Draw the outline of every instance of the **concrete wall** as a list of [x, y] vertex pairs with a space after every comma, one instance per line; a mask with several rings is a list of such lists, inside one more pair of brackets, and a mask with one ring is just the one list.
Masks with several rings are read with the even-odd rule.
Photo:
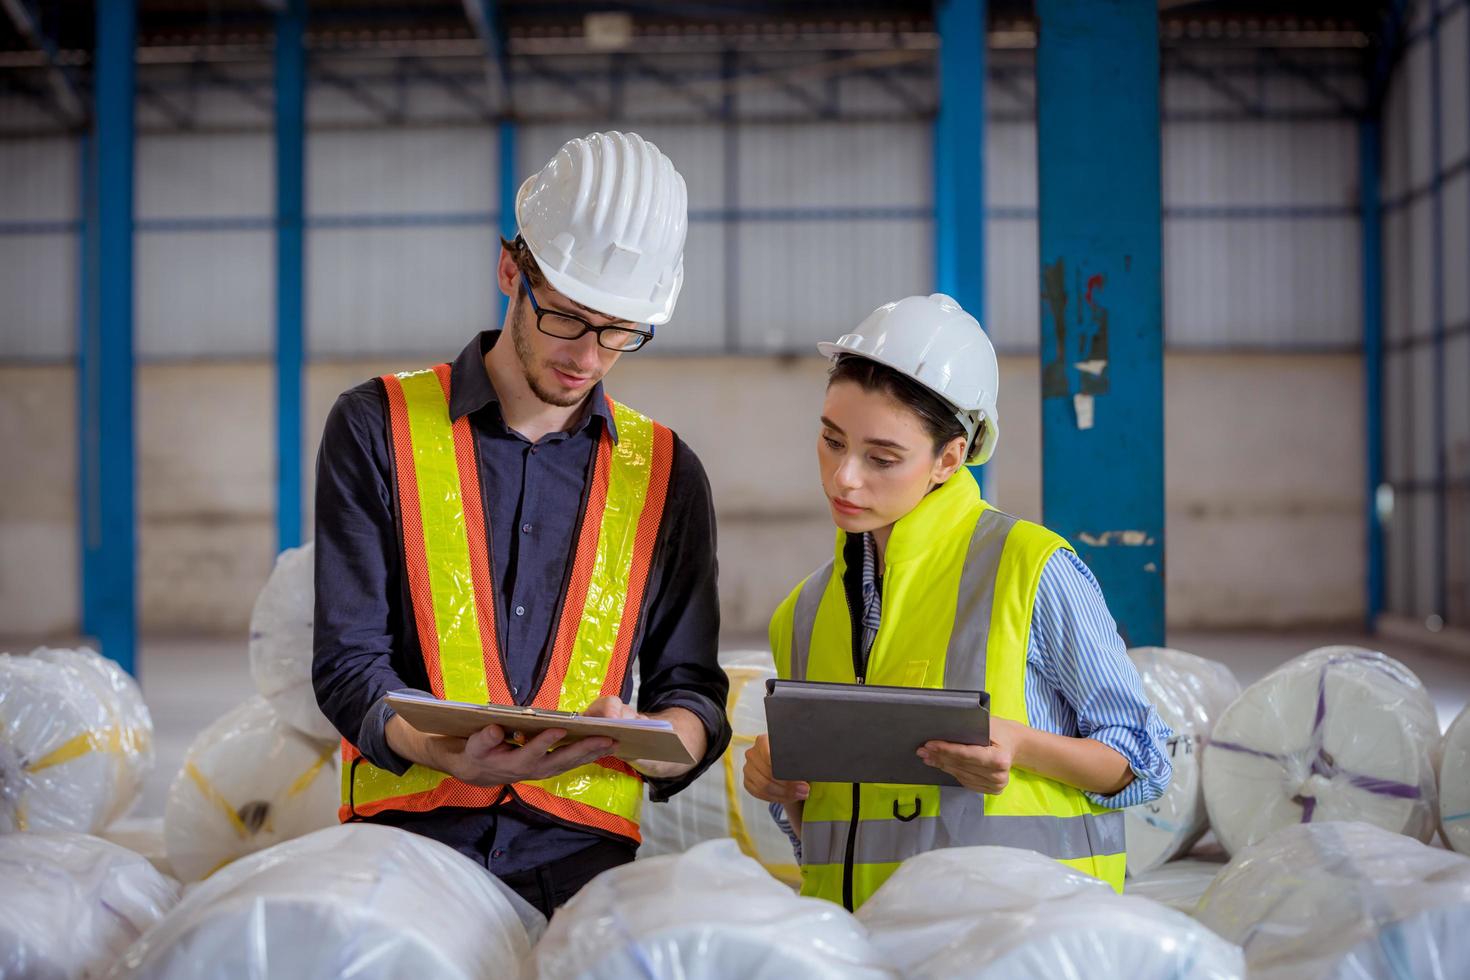
[[[1349, 624], [1361, 618], [1363, 578], [1360, 359], [1357, 355], [1171, 354], [1166, 357], [1169, 623], [1172, 627]], [[149, 632], [242, 633], [274, 549], [271, 373], [268, 364], [152, 364], [138, 370], [140, 628]], [[813, 358], [626, 358], [614, 372], [614, 393], [674, 427], [699, 454], [711, 478], [719, 517], [722, 603], [728, 633], [739, 636], [763, 631], [767, 615], [794, 582], [820, 562], [832, 542], [814, 466], [815, 419], [823, 391], [823, 363]], [[0, 473], [0, 634], [65, 634], [77, 628], [74, 399], [72, 371], [64, 367], [0, 368], [0, 438], [13, 462]], [[1040, 520], [1039, 398], [1035, 358], [1002, 358], [1002, 438], [992, 477], [994, 502], [1017, 515]], [[337, 393], [372, 375], [420, 364], [358, 361], [314, 364], [308, 378], [308, 452], [313, 457], [322, 422]]]

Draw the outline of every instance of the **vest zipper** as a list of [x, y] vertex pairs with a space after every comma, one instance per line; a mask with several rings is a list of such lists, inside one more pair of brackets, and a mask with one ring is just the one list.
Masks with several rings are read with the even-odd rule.
[[[850, 574], [853, 569], [862, 567], [852, 563], [852, 551], [862, 551], [862, 537], [849, 535], [844, 550], [845, 569], [843, 579], [843, 594], [849, 612], [851, 649], [856, 683], [865, 684], [867, 659], [862, 648], [861, 593], [860, 571], [857, 580]], [[847, 911], [854, 912], [854, 875], [856, 840], [860, 820], [861, 796], [861, 784], [854, 782], [852, 786], [851, 811], [845, 851], [843, 878], [843, 905]], [[855, 590], [859, 601], [854, 601]]]

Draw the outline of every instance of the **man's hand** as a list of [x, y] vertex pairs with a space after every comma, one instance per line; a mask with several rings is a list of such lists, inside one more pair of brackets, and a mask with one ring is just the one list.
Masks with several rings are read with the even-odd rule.
[[557, 749], [551, 748], [568, 734], [562, 729], [549, 729], [538, 734], [521, 746], [508, 740], [502, 726], [490, 725], [466, 739], [426, 734], [415, 729], [396, 714], [387, 724], [385, 734], [391, 749], [408, 760], [443, 772], [472, 785], [490, 787], [528, 780], [550, 778], [589, 763], [609, 753], [617, 744], [611, 739], [596, 736]]
[[773, 776], [768, 736], [762, 735], [756, 737], [755, 744], [746, 752], [743, 779], [745, 790], [755, 798], [767, 802], [778, 803], [789, 806], [804, 801], [810, 793], [810, 786], [807, 782], [779, 780]]
[[990, 744], [986, 746], [969, 745], [940, 741], [929, 741], [916, 752], [926, 764], [940, 769], [957, 779], [963, 787], [975, 792], [994, 795], [1003, 791], [1008, 784], [1011, 769], [1025, 727], [992, 715], [990, 722]]
[[707, 739], [703, 723], [693, 712], [677, 707], [645, 715], [613, 695], [596, 699], [581, 712], [586, 717], [621, 718], [638, 718], [669, 721], [695, 763], [683, 764], [649, 760], [636, 760], [629, 763], [643, 775], [659, 779], [670, 779], [679, 777], [690, 771], [704, 755]]

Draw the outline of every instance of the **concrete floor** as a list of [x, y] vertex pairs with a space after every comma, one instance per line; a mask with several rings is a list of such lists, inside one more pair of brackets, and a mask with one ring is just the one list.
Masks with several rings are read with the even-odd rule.
[[[155, 638], [143, 642], [140, 663], [143, 688], [155, 722], [156, 768], [146, 783], [134, 816], [146, 817], [162, 815], [169, 786], [192, 739], [223, 712], [256, 693], [249, 674], [245, 640]], [[1243, 684], [1251, 683], [1285, 661], [1312, 648], [1330, 644], [1354, 644], [1380, 649], [1403, 662], [1419, 676], [1435, 699], [1442, 728], [1446, 728], [1470, 700], [1470, 661], [1400, 643], [1377, 641], [1350, 633], [1300, 633], [1188, 632], [1170, 636], [1170, 645], [1228, 664]], [[729, 647], [754, 647], [763, 642], [730, 642]]]

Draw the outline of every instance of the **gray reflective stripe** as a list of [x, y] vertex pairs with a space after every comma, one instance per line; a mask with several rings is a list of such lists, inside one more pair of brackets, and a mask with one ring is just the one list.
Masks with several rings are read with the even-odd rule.
[[[953, 816], [950, 801], [945, 799], [943, 815], [922, 815], [908, 822], [895, 819], [867, 820], [860, 823], [854, 857], [858, 864], [895, 863], [928, 851], [950, 847], [989, 845], [1031, 849], [1056, 859], [1073, 859], [1124, 852], [1123, 819], [1121, 812], [1069, 817], [983, 815], [983, 800], [971, 793], [976, 805], [960, 808], [968, 812], [959, 821]], [[804, 864], [835, 864], [844, 862], [849, 821], [804, 821], [802, 828], [802, 856]]]
[[791, 679], [802, 680], [806, 679], [812, 639], [817, 612], [833, 573], [833, 560], [829, 561], [803, 582], [794, 608], [790, 672]]
[[973, 532], [960, 578], [955, 617], [946, 653], [944, 687], [951, 690], [985, 690], [986, 656], [996, 583], [1005, 541], [1018, 519], [993, 509], [986, 509], [979, 517]]

